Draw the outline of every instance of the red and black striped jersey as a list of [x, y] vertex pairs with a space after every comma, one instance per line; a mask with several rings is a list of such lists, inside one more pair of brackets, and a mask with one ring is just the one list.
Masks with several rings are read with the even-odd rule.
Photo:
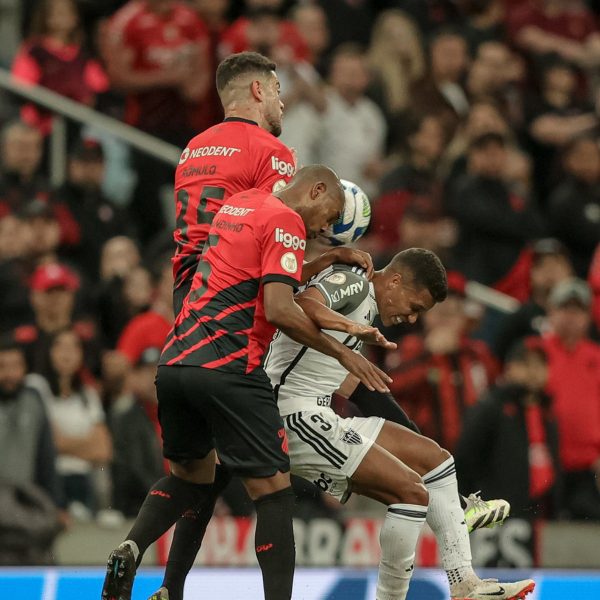
[[229, 118], [193, 138], [182, 152], [175, 176], [176, 225], [174, 236], [176, 247], [173, 263], [175, 289], [193, 276], [213, 218], [226, 199], [237, 193], [254, 188], [270, 192], [287, 183], [295, 173], [295, 160], [290, 150], [275, 137], [252, 121], [235, 118]]
[[306, 244], [304, 223], [299, 215], [270, 193], [255, 189], [231, 196], [217, 213], [210, 228], [208, 239], [189, 292], [165, 344], [159, 365], [189, 365], [240, 373], [249, 373], [262, 364], [263, 356], [275, 330], [266, 320], [263, 299], [264, 284], [271, 282], [282, 282], [296, 287], [300, 281]]

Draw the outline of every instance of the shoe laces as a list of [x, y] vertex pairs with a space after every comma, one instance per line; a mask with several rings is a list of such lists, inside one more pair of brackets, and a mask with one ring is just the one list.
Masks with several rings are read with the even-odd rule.
[[471, 504], [473, 508], [477, 511], [482, 510], [487, 510], [488, 506], [487, 502], [480, 497], [481, 490], [470, 494], [467, 499]]

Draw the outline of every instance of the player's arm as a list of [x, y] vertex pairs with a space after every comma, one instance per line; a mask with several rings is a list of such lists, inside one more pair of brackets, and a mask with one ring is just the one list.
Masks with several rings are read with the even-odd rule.
[[302, 270], [301, 283], [305, 283], [322, 271], [335, 264], [355, 265], [364, 269], [369, 280], [371, 279], [374, 271], [373, 263], [370, 254], [361, 250], [345, 247], [338, 247], [327, 251], [315, 259], [304, 264]]
[[386, 374], [361, 355], [352, 351], [337, 340], [321, 331], [294, 300], [293, 287], [287, 283], [279, 281], [271, 281], [264, 284], [264, 309], [267, 320], [289, 337], [298, 343], [312, 348], [327, 355], [334, 357], [345, 368], [363, 382], [368, 389], [384, 392], [389, 391], [387, 384], [392, 381]]
[[326, 298], [316, 287], [311, 287], [295, 297], [296, 302], [315, 324], [320, 329], [338, 331], [348, 334], [368, 344], [380, 345], [386, 349], [392, 350], [396, 349], [396, 344], [388, 341], [378, 328], [368, 325], [361, 324], [353, 321], [333, 310], [326, 305]]
[[126, 39], [128, 34], [127, 25], [123, 26], [119, 23], [110, 23], [105, 34], [105, 39], [102, 45], [102, 53], [106, 66], [106, 70], [112, 85], [116, 88], [126, 92], [137, 92], [159, 87], [170, 87], [178, 85], [182, 79], [180, 69], [172, 68], [162, 68], [149, 71], [138, 70], [133, 67], [134, 59], [134, 51]]

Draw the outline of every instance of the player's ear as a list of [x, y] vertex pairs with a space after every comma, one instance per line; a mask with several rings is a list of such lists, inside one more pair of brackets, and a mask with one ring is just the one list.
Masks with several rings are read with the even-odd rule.
[[262, 102], [264, 97], [264, 89], [261, 81], [257, 79], [252, 80], [250, 87], [250, 91], [253, 98], [257, 101]]
[[390, 289], [394, 289], [400, 286], [402, 282], [402, 276], [400, 273], [396, 272], [391, 275], [391, 276], [388, 282], [388, 288]]
[[311, 191], [311, 199], [313, 200], [321, 196], [326, 193], [327, 189], [327, 185], [323, 182], [317, 182], [312, 186]]

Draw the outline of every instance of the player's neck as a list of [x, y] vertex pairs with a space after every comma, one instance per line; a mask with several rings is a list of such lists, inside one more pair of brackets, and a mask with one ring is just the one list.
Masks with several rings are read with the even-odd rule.
[[225, 110], [225, 118], [237, 118], [255, 122], [262, 128], [266, 130], [266, 123], [262, 117], [259, 110], [251, 106], [242, 106], [238, 105]]
[[385, 284], [384, 270], [380, 270], [374, 272], [371, 282], [373, 285], [375, 296], [376, 301], [383, 291]]

